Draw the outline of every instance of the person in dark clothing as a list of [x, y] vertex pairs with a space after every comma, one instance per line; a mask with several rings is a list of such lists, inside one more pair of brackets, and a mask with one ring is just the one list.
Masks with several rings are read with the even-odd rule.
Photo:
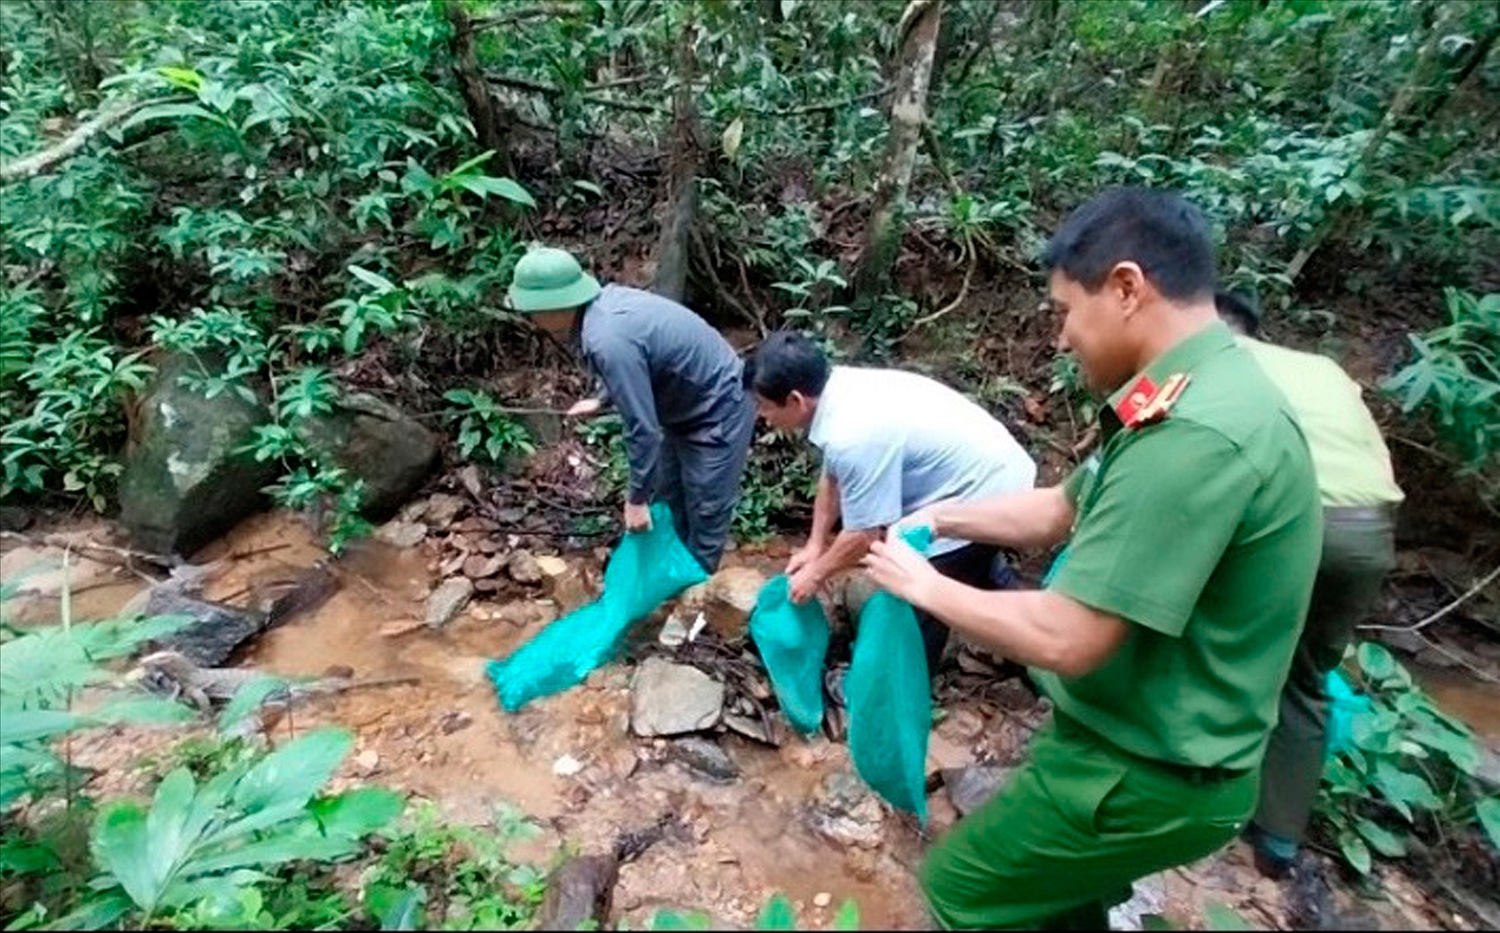
[[678, 303], [646, 291], [614, 284], [601, 286], [567, 250], [543, 247], [531, 249], [517, 264], [509, 294], [511, 306], [554, 335], [577, 334], [580, 354], [602, 387], [598, 397], [580, 401], [567, 412], [572, 417], [590, 416], [612, 403], [622, 417], [629, 469], [624, 518], [628, 532], [650, 528], [649, 504], [659, 497], [671, 507], [678, 535], [709, 573], [716, 569], [727, 542], [754, 431], [756, 408], [743, 386], [743, 364], [726, 340], [696, 313]]

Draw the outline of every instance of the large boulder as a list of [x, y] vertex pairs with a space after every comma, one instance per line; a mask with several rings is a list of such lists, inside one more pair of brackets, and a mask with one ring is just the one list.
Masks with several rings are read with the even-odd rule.
[[121, 519], [139, 549], [162, 554], [191, 554], [264, 506], [263, 487], [275, 481], [279, 467], [273, 462], [260, 463], [240, 450], [253, 438], [253, 429], [269, 417], [264, 406], [231, 390], [209, 397], [180, 383], [181, 375], [215, 369], [207, 359], [176, 355], [166, 358], [140, 407], [141, 415], [128, 450], [120, 488]]
[[301, 430], [302, 435], [318, 450], [351, 475], [364, 480], [366, 490], [361, 512], [371, 519], [382, 520], [391, 516], [422, 484], [438, 461], [439, 451], [436, 437], [419, 423], [384, 401], [364, 393], [351, 393], [340, 400], [332, 413], [308, 419]]

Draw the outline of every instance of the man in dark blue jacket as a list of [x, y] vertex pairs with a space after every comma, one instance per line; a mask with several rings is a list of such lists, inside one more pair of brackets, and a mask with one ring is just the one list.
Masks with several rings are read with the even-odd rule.
[[627, 530], [642, 530], [650, 526], [649, 504], [660, 497], [671, 507], [679, 536], [710, 573], [717, 567], [729, 534], [755, 424], [755, 406], [742, 385], [743, 363], [722, 336], [694, 312], [675, 302], [643, 290], [613, 284], [601, 286], [567, 250], [541, 247], [532, 249], [517, 264], [509, 295], [513, 309], [530, 315], [539, 326], [557, 335], [578, 333], [583, 360], [602, 385], [602, 398], [585, 399], [568, 410], [570, 416], [587, 416], [612, 403], [622, 417], [630, 473], [623, 519]]

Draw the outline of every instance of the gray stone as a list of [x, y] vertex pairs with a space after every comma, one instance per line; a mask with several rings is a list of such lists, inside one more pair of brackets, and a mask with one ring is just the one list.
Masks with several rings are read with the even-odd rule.
[[852, 773], [840, 771], [827, 775], [819, 786], [814, 802], [807, 814], [809, 827], [817, 834], [839, 846], [872, 849], [880, 847], [883, 837], [884, 810], [876, 796]]
[[543, 572], [536, 559], [529, 551], [522, 549], [514, 551], [510, 556], [507, 568], [510, 577], [517, 582], [528, 585], [540, 583], [543, 579]]
[[377, 538], [399, 548], [409, 548], [420, 544], [425, 538], [427, 534], [427, 526], [419, 522], [402, 520], [398, 518], [390, 521], [381, 526], [376, 533]]
[[669, 758], [682, 764], [694, 774], [714, 783], [731, 783], [740, 776], [740, 769], [726, 751], [716, 742], [698, 736], [691, 736], [673, 741], [668, 750]]
[[960, 816], [966, 816], [985, 804], [998, 790], [1005, 781], [1011, 769], [992, 766], [976, 765], [960, 768], [943, 770], [942, 775], [950, 801]]
[[365, 491], [361, 510], [366, 516], [377, 520], [392, 515], [422, 484], [438, 461], [439, 453], [436, 437], [422, 425], [382, 400], [362, 393], [351, 393], [339, 401], [332, 413], [308, 419], [302, 431], [310, 442], [351, 475], [365, 481]]
[[121, 520], [137, 547], [148, 552], [190, 555], [266, 504], [262, 489], [277, 478], [279, 467], [274, 461], [259, 462], [240, 450], [253, 439], [253, 428], [268, 421], [268, 412], [259, 400], [248, 400], [233, 390], [221, 392], [212, 399], [179, 383], [184, 375], [216, 374], [223, 368], [211, 357], [168, 356], [140, 406], [141, 417], [127, 449], [120, 487]]
[[670, 663], [656, 656], [645, 660], [636, 670], [633, 686], [631, 725], [636, 735], [643, 737], [676, 735], [709, 729], [719, 722], [724, 700], [724, 686], [695, 667]]
[[443, 530], [454, 521], [467, 505], [460, 497], [444, 493], [438, 493], [427, 498], [425, 507], [421, 513], [421, 517], [433, 528]]
[[201, 667], [215, 667], [224, 665], [239, 646], [265, 629], [268, 617], [264, 614], [179, 594], [165, 588], [156, 588], [146, 602], [145, 614], [152, 616], [184, 616], [191, 620], [185, 627], [156, 641], [158, 649], [177, 651]]
[[1131, 899], [1112, 908], [1108, 915], [1110, 930], [1139, 931], [1143, 929], [1142, 918], [1149, 915], [1164, 915], [1167, 905], [1167, 895], [1165, 875], [1157, 874], [1138, 880], [1133, 884]]
[[441, 628], [460, 612], [472, 596], [474, 591], [474, 583], [466, 577], [454, 577], [446, 580], [427, 598], [425, 621], [430, 628], [437, 629]]

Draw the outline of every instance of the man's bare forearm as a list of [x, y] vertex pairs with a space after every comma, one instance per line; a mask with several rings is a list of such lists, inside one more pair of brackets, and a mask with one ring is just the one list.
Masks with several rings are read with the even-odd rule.
[[820, 582], [830, 579], [833, 575], [858, 566], [869, 550], [871, 545], [883, 537], [883, 529], [872, 529], [861, 531], [841, 531], [833, 542], [811, 566], [811, 572]]
[[1043, 590], [1018, 592], [985, 592], [939, 575], [918, 605], [954, 629], [1014, 661], [1076, 678], [1092, 671], [1110, 658], [1128, 636], [1129, 625], [1114, 615], [1102, 613], [1061, 594]]
[[819, 548], [825, 548], [832, 537], [834, 526], [840, 516], [840, 507], [839, 492], [836, 480], [826, 471], [821, 474], [814, 502], [812, 524], [809, 536], [809, 543]]
[[935, 536], [1023, 549], [1055, 547], [1067, 538], [1075, 516], [1075, 510], [1060, 486], [1055, 486], [1001, 495], [973, 501], [940, 503], [932, 509], [933, 529]]

